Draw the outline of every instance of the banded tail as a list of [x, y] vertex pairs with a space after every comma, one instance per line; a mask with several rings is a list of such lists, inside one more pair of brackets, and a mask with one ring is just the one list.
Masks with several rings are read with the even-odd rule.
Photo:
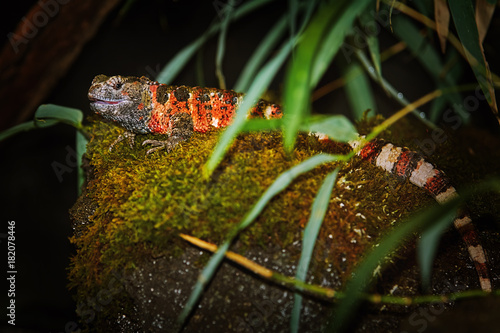
[[[401, 147], [397, 147], [390, 143], [387, 143], [382, 140], [371, 140], [357, 153], [362, 159], [366, 160], [403, 180], [407, 179], [415, 185], [426, 190], [429, 194], [433, 196], [438, 203], [442, 204], [458, 196], [456, 189], [452, 186], [447, 176], [433, 165], [425, 160], [420, 154]], [[454, 226], [459, 232], [466, 245], [468, 251], [478, 273], [481, 289], [490, 292], [492, 288], [489, 276], [485, 252], [481, 244], [476, 230], [469, 215], [462, 211], [454, 220]], [[349, 143], [354, 150], [360, 145], [360, 141], [354, 141]]]

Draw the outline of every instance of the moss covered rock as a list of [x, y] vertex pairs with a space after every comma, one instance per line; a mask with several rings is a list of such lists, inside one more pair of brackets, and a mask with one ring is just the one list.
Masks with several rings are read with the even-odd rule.
[[[180, 144], [171, 153], [159, 152], [147, 156], [140, 142], [154, 137], [137, 137], [133, 149], [123, 141], [110, 152], [108, 148], [122, 130], [108, 123], [94, 121], [88, 129], [92, 137], [87, 149], [87, 180], [84, 192], [72, 210], [75, 232], [72, 240], [77, 249], [70, 271], [71, 286], [76, 289], [79, 316], [91, 328], [119, 331], [167, 331], [175, 326], [175, 321], [209, 255], [180, 239], [179, 233], [185, 233], [219, 245], [278, 176], [287, 169], [322, 151], [339, 154], [349, 151], [345, 144], [321, 144], [314, 136], [300, 135], [293, 154], [287, 155], [281, 145], [282, 140], [280, 132], [271, 132], [240, 135], [213, 175], [207, 179], [202, 176], [202, 169], [217, 141], [220, 132], [197, 133], [189, 140]], [[307, 281], [338, 289], [342, 287], [359, 261], [391, 227], [418, 207], [431, 201], [420, 189], [405, 183], [401, 183], [372, 166], [355, 159], [342, 166], [316, 246]], [[293, 293], [263, 281], [245, 270], [226, 263], [221, 268], [205, 294], [200, 306], [186, 327], [187, 331], [196, 331], [200, 327], [210, 327], [221, 331], [234, 330], [278, 331], [288, 329], [290, 311], [293, 304]], [[300, 176], [289, 187], [274, 198], [251, 226], [241, 234], [232, 250], [271, 269], [294, 277], [300, 253], [302, 234], [309, 217], [314, 198], [324, 177], [338, 165], [332, 162]], [[301, 323], [308, 329], [322, 329], [330, 306], [314, 299], [307, 299]], [[397, 283], [406, 290], [418, 289], [418, 281], [402, 274], [416, 274], [413, 259], [407, 259], [407, 272], [393, 272], [386, 279], [387, 288]], [[409, 243], [399, 254], [411, 251], [415, 245]]]

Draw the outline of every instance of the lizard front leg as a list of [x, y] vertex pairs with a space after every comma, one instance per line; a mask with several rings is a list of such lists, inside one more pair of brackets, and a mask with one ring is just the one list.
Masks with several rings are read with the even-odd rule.
[[129, 143], [130, 147], [133, 148], [134, 143], [135, 133], [128, 131], [126, 131], [118, 137], [109, 147], [109, 151], [111, 152], [114, 146], [118, 143], [126, 139]]
[[169, 138], [163, 141], [157, 140], [147, 140], [143, 141], [142, 145], [150, 144], [154, 147], [150, 149], [146, 152], [147, 155], [153, 152], [164, 149], [169, 152], [180, 142], [184, 141], [188, 139], [192, 136], [193, 132], [193, 120], [190, 114], [183, 112], [173, 114], [170, 118], [171, 130], [169, 133]]

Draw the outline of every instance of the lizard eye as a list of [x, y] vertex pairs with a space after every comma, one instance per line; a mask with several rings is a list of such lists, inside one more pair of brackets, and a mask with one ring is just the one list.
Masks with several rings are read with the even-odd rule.
[[119, 76], [113, 76], [115, 77], [111, 77], [108, 82], [109, 86], [116, 90], [117, 90], [121, 89], [124, 83], [122, 78]]

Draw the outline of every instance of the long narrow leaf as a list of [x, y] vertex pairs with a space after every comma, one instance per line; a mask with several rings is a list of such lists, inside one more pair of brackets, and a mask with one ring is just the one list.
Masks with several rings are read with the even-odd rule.
[[198, 302], [204, 288], [211, 280], [217, 268], [220, 264], [224, 257], [225, 253], [238, 233], [249, 226], [262, 211], [269, 201], [277, 194], [286, 188], [296, 177], [313, 169], [319, 165], [327, 163], [346, 159], [345, 155], [338, 155], [318, 154], [304, 161], [281, 174], [265, 192], [258, 201], [246, 215], [243, 219], [230, 233], [223, 245], [219, 247], [217, 252], [213, 255], [201, 273], [185, 306], [178, 319], [178, 323], [182, 324]]
[[[0, 133], [0, 141], [6, 140], [8, 138], [17, 134], [31, 130], [39, 128], [33, 121], [29, 121], [14, 126], [9, 128], [5, 130]], [[50, 121], [46, 126], [46, 127], [54, 125], [58, 123], [57, 121]]]
[[287, 72], [284, 94], [285, 116], [284, 139], [285, 148], [290, 151], [294, 145], [297, 132], [304, 115], [309, 112], [310, 108], [311, 91], [318, 82], [342, 43], [345, 35], [351, 28], [353, 21], [357, 14], [361, 12], [369, 2], [368, 0], [340, 0], [330, 2], [323, 7], [320, 7], [305, 31], [290, 67]]
[[[408, 18], [400, 17], [394, 17], [393, 20], [394, 33], [403, 41], [404, 41], [420, 63], [431, 77], [433, 77], [439, 88], [447, 88], [458, 85], [453, 76], [448, 73], [442, 78], [441, 76], [443, 68], [443, 64], [438, 53], [430, 42], [422, 36], [414, 24], [412, 24]], [[455, 111], [464, 121], [468, 118], [469, 114], [460, 107], [462, 104], [462, 99], [458, 93], [454, 92], [444, 96], [453, 107]]]
[[[35, 113], [35, 122], [44, 122], [50, 120], [52, 120], [68, 124], [78, 129], [82, 128], [83, 113], [77, 109], [67, 107], [51, 104], [46, 104], [39, 106]], [[45, 126], [43, 123], [39, 125]]]
[[[363, 66], [372, 79], [382, 86], [384, 90], [388, 92], [401, 106], [407, 107], [411, 104], [410, 101], [405, 98], [403, 93], [400, 92], [395, 88], [383, 77], [379, 77], [374, 74], [370, 69], [372, 65], [364, 54], [364, 53], [357, 49], [355, 52], [357, 58]], [[421, 112], [416, 108], [412, 110], [412, 114], [418, 118], [421, 121], [431, 128], [435, 128], [435, 125], [431, 122], [423, 117], [421, 117]]]
[[77, 172], [77, 191], [78, 195], [80, 195], [82, 190], [82, 187], [84, 183], [85, 179], [84, 171], [82, 167], [82, 161], [83, 155], [85, 152], [88, 141], [84, 134], [80, 131], [76, 131], [76, 146]]
[[434, 225], [442, 226], [451, 223], [450, 214], [456, 212], [459, 205], [468, 199], [475, 193], [486, 191], [500, 191], [500, 179], [492, 179], [483, 183], [472, 191], [463, 191], [460, 197], [441, 205], [436, 204], [424, 210], [398, 225], [390, 234], [383, 238], [381, 242], [366, 257], [353, 274], [354, 278], [348, 282], [344, 296], [337, 308], [332, 319], [332, 324], [330, 328], [335, 332], [340, 332], [346, 325], [348, 321], [356, 312], [355, 310], [361, 301], [360, 297], [364, 290], [368, 285], [375, 269], [389, 254], [397, 249], [399, 245], [415, 232], [421, 230], [425, 231], [430, 227]]
[[219, 35], [215, 61], [216, 73], [219, 83], [219, 87], [222, 89], [226, 89], [226, 84], [225, 79], [222, 68], [222, 64], [224, 56], [227, 34], [227, 32], [233, 11], [234, 5], [234, 0], [229, 0], [229, 2], [225, 4], [223, 10], [220, 14], [222, 14], [222, 20]]
[[358, 62], [353, 61], [345, 67], [344, 71], [345, 89], [348, 101], [351, 108], [352, 114], [356, 120], [360, 120], [366, 110], [370, 109], [371, 110], [368, 114], [371, 116], [376, 113], [376, 106], [371, 87], [366, 74]]
[[[300, 257], [296, 275], [296, 279], [300, 281], [305, 281], [307, 273], [318, 234], [328, 207], [332, 190], [340, 168], [337, 168], [327, 176], [318, 192], [313, 204], [310, 217], [304, 232], [302, 244], [302, 252]], [[295, 299], [294, 306], [292, 310], [291, 321], [291, 332], [296, 333], [299, 329], [300, 315], [302, 304], [302, 297], [300, 293], [295, 293]]]
[[440, 238], [443, 233], [449, 226], [454, 219], [456, 213], [452, 209], [445, 216], [423, 232], [417, 248], [417, 253], [419, 261], [419, 265], [421, 270], [422, 282], [424, 289], [428, 289], [430, 285], [432, 266], [437, 250]]
[[226, 128], [216, 146], [210, 158], [204, 167], [204, 174], [206, 178], [213, 172], [227, 150], [230, 146], [234, 139], [243, 127], [247, 117], [248, 110], [254, 105], [256, 100], [260, 97], [267, 88], [276, 74], [283, 64], [293, 47], [294, 41], [290, 41], [282, 48], [276, 57], [271, 60], [261, 69], [237, 111], [230, 126]]
[[371, 59], [374, 66], [375, 71], [378, 77], [382, 77], [382, 70], [380, 53], [379, 42], [377, 35], [378, 35], [376, 30], [378, 26], [372, 15], [370, 14], [369, 10], [366, 10], [361, 13], [360, 18], [361, 25], [364, 27], [364, 30], [370, 32], [372, 28], [374, 31], [370, 33], [367, 33], [364, 37], [366, 40]]
[[361, 295], [364, 289], [368, 286], [374, 271], [384, 258], [397, 248], [401, 244], [414, 232], [420, 228], [424, 228], [436, 221], [448, 220], [450, 211], [455, 211], [458, 206], [458, 199], [443, 206], [434, 206], [418, 214], [407, 221], [402, 222], [397, 228], [381, 241], [379, 245], [373, 249], [359, 267], [353, 274], [354, 278], [348, 282], [345, 293], [345, 297], [339, 304], [335, 314], [333, 326], [334, 331], [340, 331], [356, 311], [355, 310], [361, 300]]
[[479, 35], [475, 20], [474, 9], [471, 0], [456, 0], [448, 2], [459, 38], [466, 52], [467, 59], [472, 68], [478, 82], [491, 108], [498, 116], [498, 109], [496, 103], [494, 89], [491, 80], [491, 74], [485, 60], [483, 50], [479, 40]]
[[270, 30], [267, 36], [262, 41], [247, 62], [234, 87], [234, 90], [239, 92], [243, 91], [247, 91], [259, 68], [265, 59], [271, 52], [279, 40], [283, 35], [286, 29], [288, 16], [284, 15]]
[[341, 142], [348, 142], [357, 139], [358, 137], [357, 131], [353, 123], [346, 117], [342, 115], [335, 115], [331, 116], [313, 116], [306, 120], [302, 126], [301, 124], [300, 130], [304, 132], [317, 133], [327, 135], [330, 140]]

